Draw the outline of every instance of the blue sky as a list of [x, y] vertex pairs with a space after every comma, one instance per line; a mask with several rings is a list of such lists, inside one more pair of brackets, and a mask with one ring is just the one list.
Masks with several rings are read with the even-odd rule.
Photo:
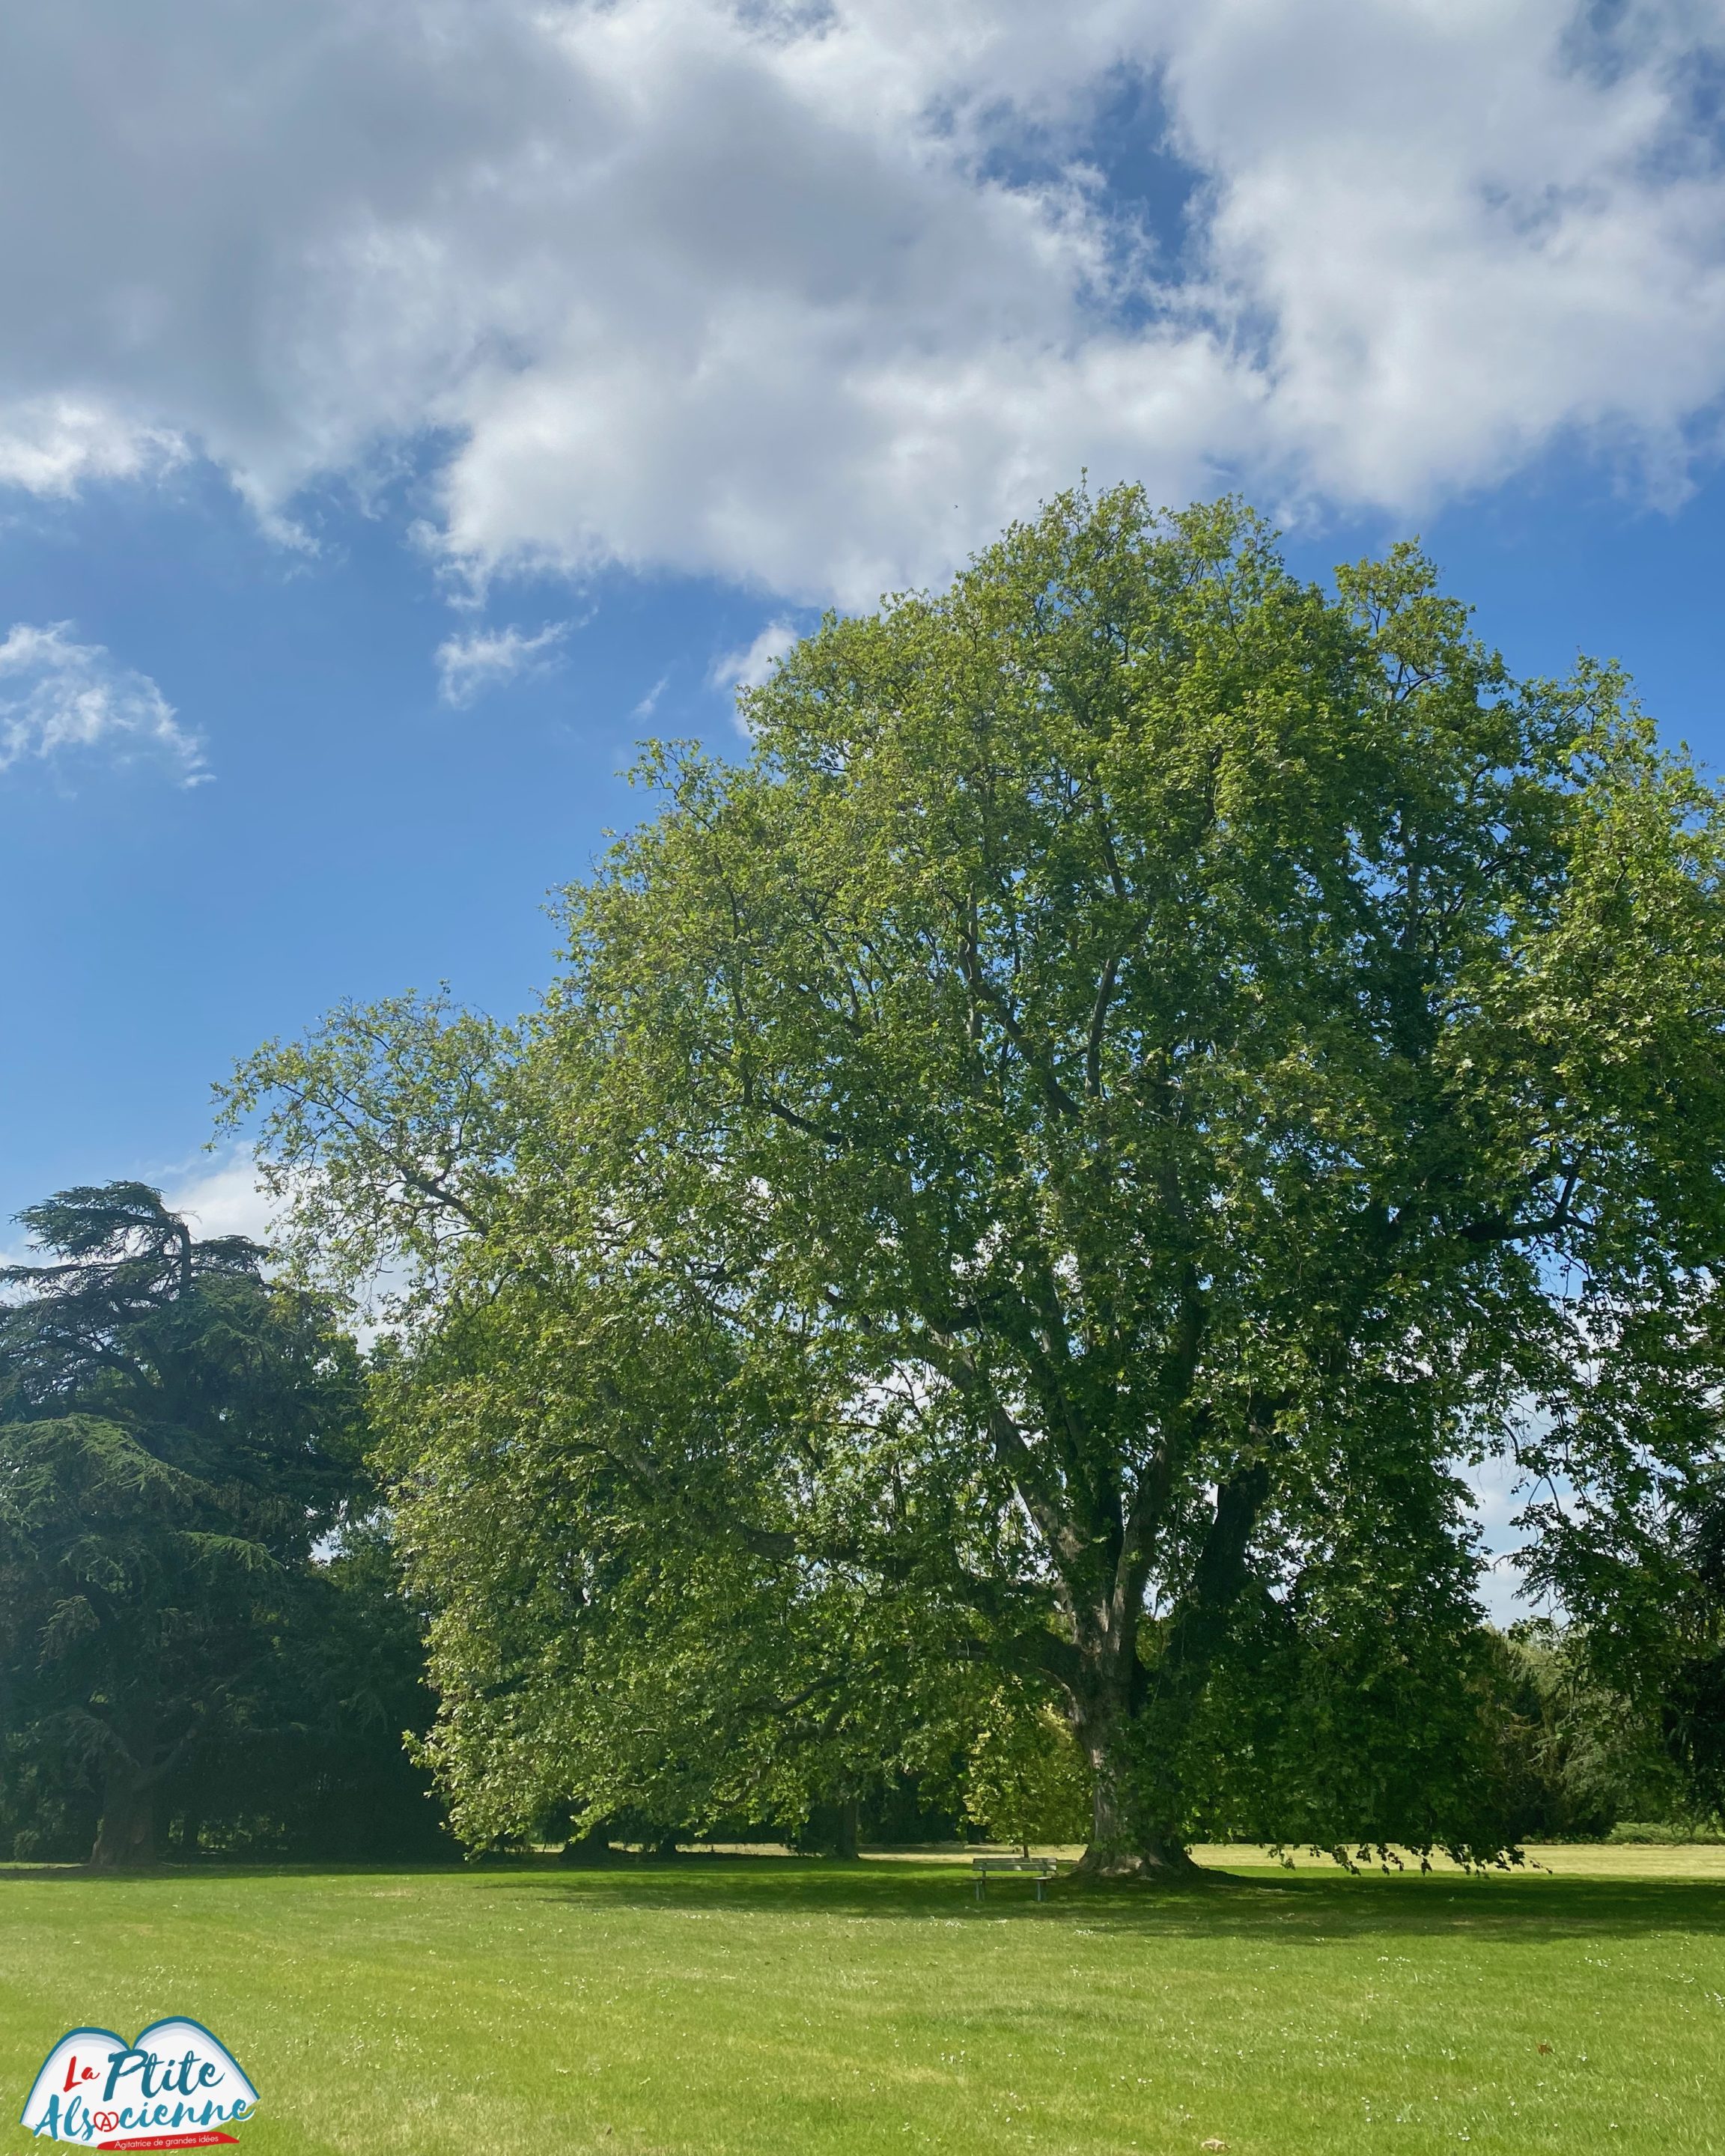
[[1279, 519], [1307, 572], [1418, 531], [1518, 670], [1561, 670], [1580, 648], [1628, 663], [1667, 733], [1724, 764], [1719, 581], [1725, 550], [1725, 167], [1709, 85], [1725, 66], [1725, 13], [1716, 4], [1393, 0], [952, 0], [937, 11], [898, 0], [628, 0], [533, 7], [503, 0], [57, 0], [0, 25], [0, 832], [8, 881], [0, 1211], [74, 1180], [141, 1174], [201, 1204], [212, 1227], [257, 1219], [242, 1163], [204, 1157], [210, 1083], [266, 1034], [300, 1030], [335, 1000], [433, 985], [513, 1014], [552, 969], [546, 901], [639, 805], [616, 775], [653, 731], [736, 744], [728, 685], [817, 608], [945, 575], [1009, 517], [1077, 476], [1140, 479], [1168, 501], [1239, 486]]

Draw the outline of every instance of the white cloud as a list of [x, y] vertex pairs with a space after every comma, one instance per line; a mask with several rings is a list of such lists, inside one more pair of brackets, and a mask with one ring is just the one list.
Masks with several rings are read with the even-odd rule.
[[[286, 1233], [291, 1196], [272, 1197], [259, 1183], [256, 1161], [249, 1151], [241, 1147], [200, 1171], [167, 1176], [163, 1194], [169, 1209], [187, 1218], [200, 1240], [240, 1235], [270, 1250]], [[347, 1310], [347, 1319], [362, 1346], [370, 1346], [378, 1336], [377, 1318], [392, 1297], [405, 1290], [404, 1276], [386, 1266], [368, 1282], [357, 1307]]]
[[444, 701], [458, 708], [471, 704], [480, 694], [522, 675], [547, 671], [556, 649], [567, 634], [567, 624], [554, 624], [530, 637], [514, 627], [453, 636], [439, 647], [436, 655], [439, 675], [439, 693]]
[[117, 665], [103, 646], [73, 642], [69, 623], [41, 626], [16, 624], [0, 644], [0, 773], [28, 761], [60, 764], [80, 754], [99, 753], [110, 762], [149, 760], [167, 765], [187, 785], [206, 778], [199, 742], [177, 724], [173, 709], [149, 676]]
[[15, 486], [39, 495], [66, 495], [91, 479], [132, 479], [183, 460], [185, 445], [169, 432], [131, 424], [112, 412], [56, 395], [20, 401], [0, 411], [0, 485]]
[[[1722, 0], [59, 0], [0, 17], [0, 479], [47, 490], [146, 468], [183, 440], [222, 463], [262, 513], [279, 516], [320, 475], [359, 475], [413, 448], [437, 464], [441, 544], [476, 579], [523, 565], [579, 572], [604, 562], [722, 575], [796, 599], [868, 603], [883, 588], [931, 578], [1084, 465], [1175, 501], [1237, 479], [1276, 506], [1311, 497], [1408, 511], [1495, 479], [1571, 436], [1605, 449], [1668, 490], [1711, 446], [1725, 382], [1725, 172], [1706, 95], [1725, 57]], [[1117, 152], [1172, 203], [1154, 231], [1100, 175]], [[1122, 142], [1096, 122], [1132, 78], [1153, 84]]]
[[173, 1183], [163, 1194], [169, 1209], [187, 1217], [198, 1238], [209, 1239], [233, 1235], [243, 1235], [268, 1248], [276, 1232], [275, 1203], [258, 1184], [255, 1163], [249, 1154], [240, 1153]]
[[638, 720], [645, 721], [653, 716], [669, 683], [670, 675], [662, 674], [632, 709], [630, 716]]
[[734, 691], [760, 686], [769, 678], [777, 662], [790, 650], [798, 640], [797, 631], [784, 620], [774, 620], [766, 624], [747, 646], [717, 657], [709, 671], [709, 685], [722, 690]]

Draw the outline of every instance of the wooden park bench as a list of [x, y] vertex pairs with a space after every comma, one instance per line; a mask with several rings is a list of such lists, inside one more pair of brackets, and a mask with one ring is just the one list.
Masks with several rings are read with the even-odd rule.
[[1053, 1859], [1022, 1856], [978, 1856], [972, 1859], [977, 1900], [984, 1899], [988, 1878], [990, 1873], [1029, 1873], [1035, 1877], [1035, 1900], [1043, 1901], [1046, 1880], [1056, 1874], [1057, 1866]]

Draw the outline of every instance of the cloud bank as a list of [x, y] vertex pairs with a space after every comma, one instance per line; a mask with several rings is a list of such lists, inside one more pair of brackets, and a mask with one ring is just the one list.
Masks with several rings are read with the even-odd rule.
[[1578, 439], [1667, 494], [1716, 446], [1725, 377], [1725, 165], [1714, 106], [1725, 51], [1722, 0], [59, 0], [0, 23], [0, 480], [49, 492], [194, 453], [215, 459], [267, 517], [330, 475], [372, 475], [408, 454], [434, 471], [439, 543], [470, 573], [615, 563], [716, 575], [800, 601], [868, 602], [882, 588], [931, 578], [1086, 465], [1175, 501], [1237, 480], [1268, 501], [1415, 510]]

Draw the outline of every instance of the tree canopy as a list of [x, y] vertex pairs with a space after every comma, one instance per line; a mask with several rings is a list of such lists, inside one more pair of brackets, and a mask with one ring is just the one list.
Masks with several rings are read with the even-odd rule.
[[[5, 1739], [3, 1810], [28, 1847], [59, 1851], [80, 1819], [97, 1821], [93, 1861], [104, 1866], [147, 1860], [170, 1810], [181, 1816], [182, 1846], [194, 1847], [203, 1820], [276, 1820], [316, 1806], [317, 1785], [427, 1812], [400, 1749], [420, 1662], [415, 1628], [361, 1547], [376, 1494], [365, 1469], [361, 1372], [356, 1348], [322, 1298], [264, 1279], [260, 1247], [239, 1236], [200, 1240], [146, 1185], [119, 1183], [63, 1192], [20, 1216], [53, 1262], [12, 1265], [0, 1277], [13, 1299], [0, 1311], [0, 1732]], [[334, 1552], [344, 1534], [356, 1547], [329, 1564], [311, 1562], [320, 1543]]]
[[[1725, 1224], [1725, 948], [1720, 801], [1600, 665], [1561, 682], [1515, 680], [1411, 547], [1339, 572], [1328, 593], [1291, 575], [1265, 526], [1234, 502], [1158, 515], [1132, 489], [1064, 497], [983, 555], [949, 588], [824, 623], [742, 701], [752, 746], [737, 763], [670, 746], [646, 758], [658, 808], [567, 896], [566, 969], [542, 1010], [513, 1033], [413, 1001], [337, 1014], [305, 1043], [263, 1050], [234, 1085], [326, 1264], [407, 1268], [398, 1344], [379, 1396], [408, 1548], [434, 1605], [441, 1771], [475, 1834], [562, 1791], [596, 1813], [651, 1768], [681, 1805], [783, 1804], [986, 1722], [991, 1700], [1057, 1707], [1090, 1781], [1094, 1868], [1169, 1867], [1272, 1767], [1303, 1832], [1488, 1845], [1500, 1830], [1476, 1772], [1476, 1561], [1457, 1464], [1497, 1450], [1619, 1521], [1711, 1471], [1711, 1281]], [[1582, 1563], [1586, 1519], [1552, 1517], [1552, 1563]]]

